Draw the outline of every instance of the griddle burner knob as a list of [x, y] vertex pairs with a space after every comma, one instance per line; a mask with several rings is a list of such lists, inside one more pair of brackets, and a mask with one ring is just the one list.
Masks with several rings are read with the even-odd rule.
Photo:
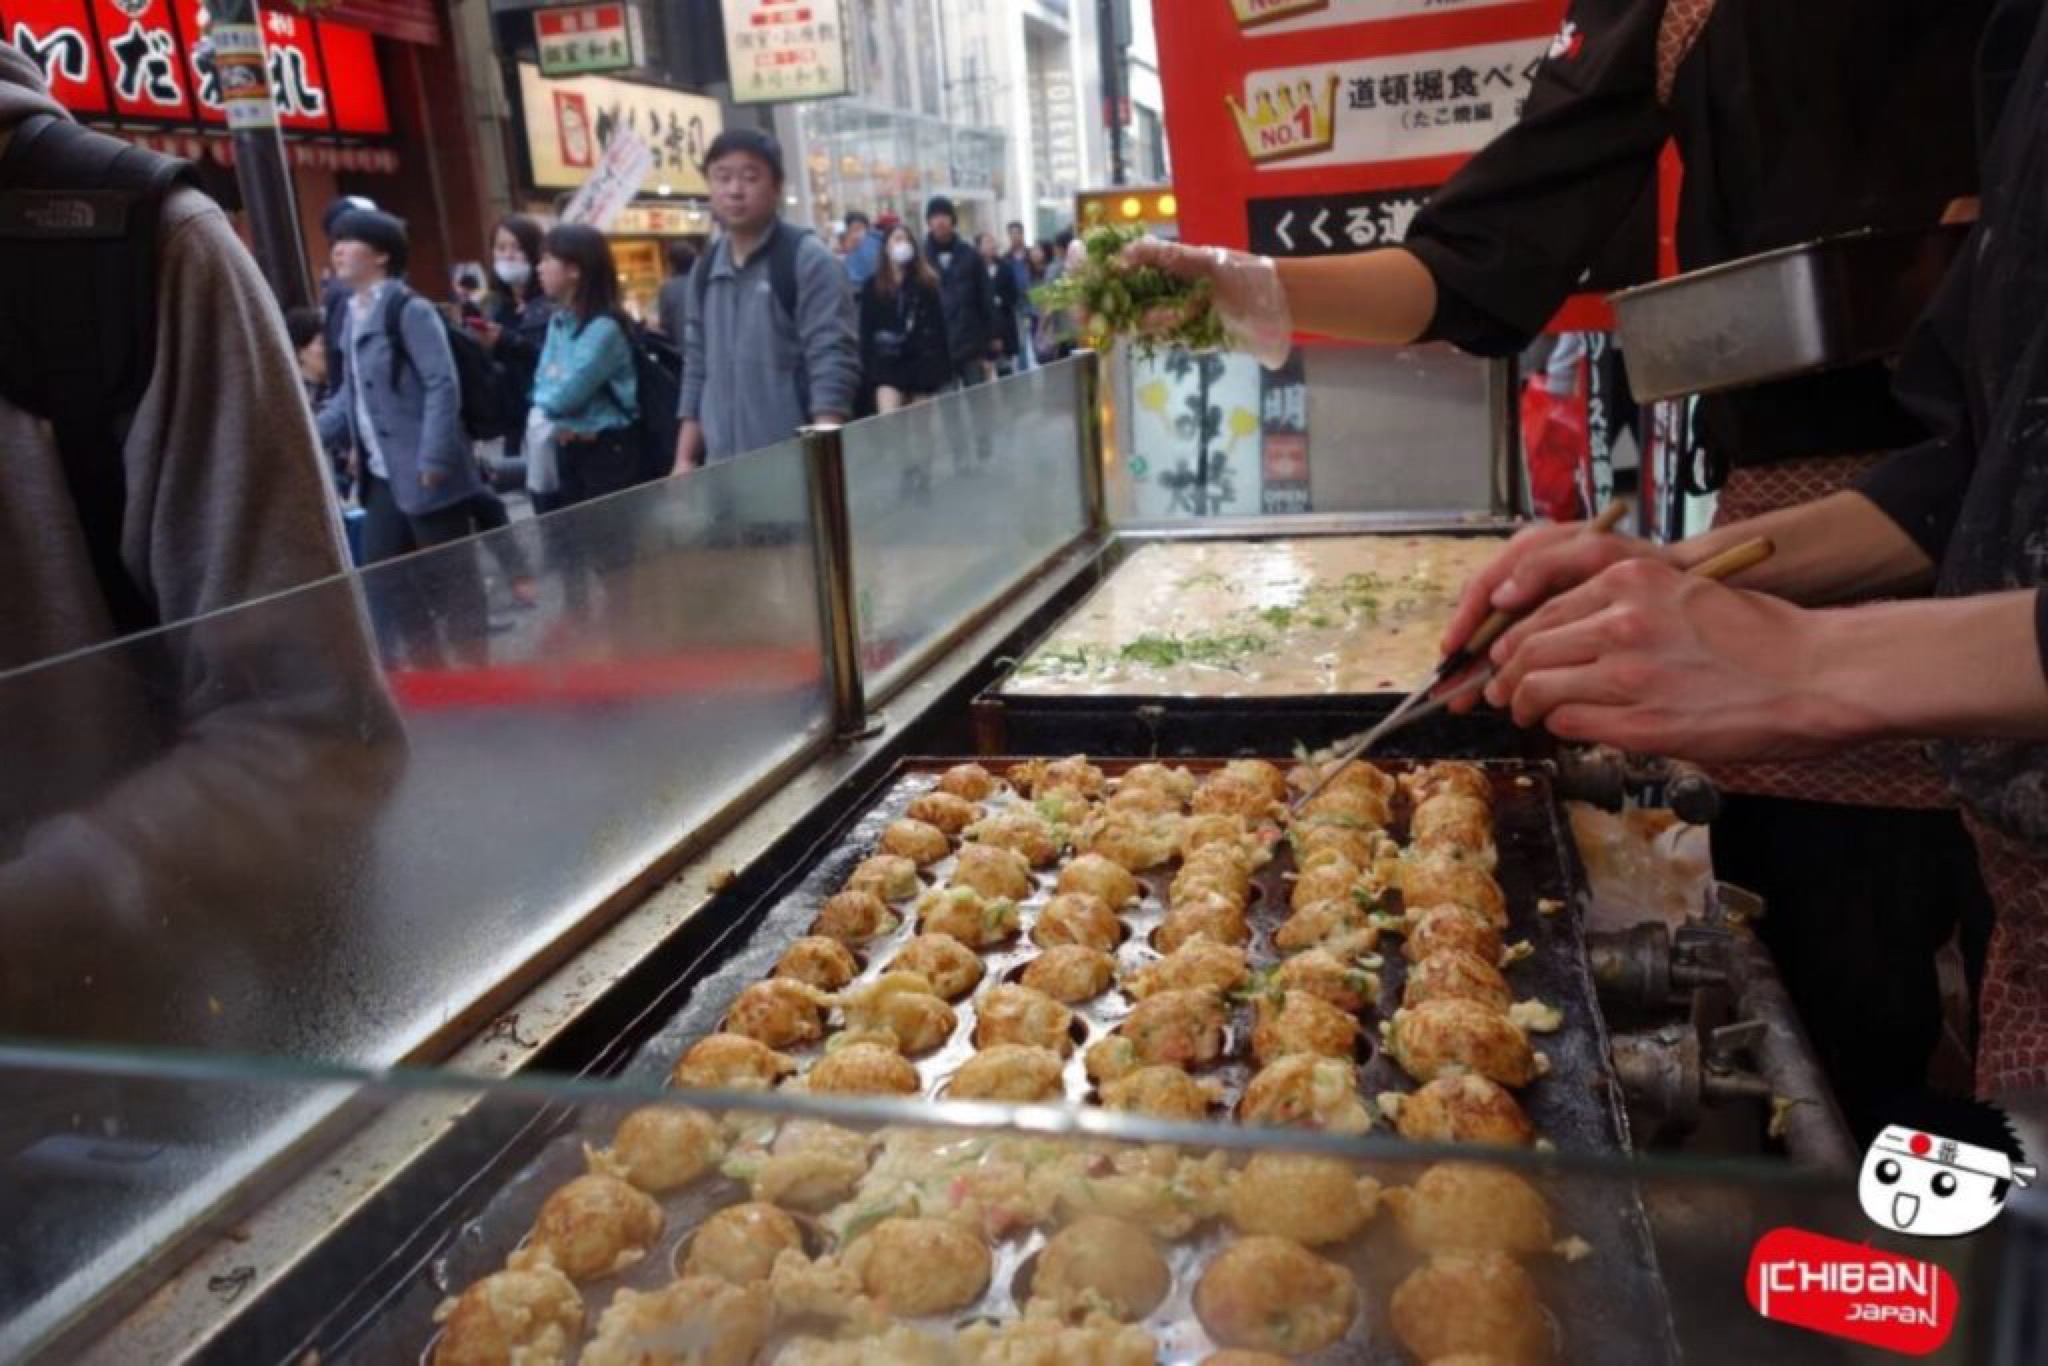
[[1594, 980], [1602, 1001], [1612, 1009], [1628, 1011], [1662, 1011], [1670, 1006], [1673, 985], [1671, 936], [1667, 927], [1659, 922], [1643, 922], [1620, 931], [1587, 934], [1586, 943]]
[[1608, 811], [1620, 811], [1624, 806], [1628, 789], [1628, 766], [1625, 757], [1620, 751], [1608, 746], [1565, 746], [1558, 754], [1560, 792], [1565, 798], [1584, 802]]
[[1720, 814], [1721, 797], [1717, 786], [1699, 769], [1691, 764], [1675, 761], [1670, 764], [1665, 785], [1665, 798], [1669, 807], [1681, 820], [1694, 825], [1710, 824]]

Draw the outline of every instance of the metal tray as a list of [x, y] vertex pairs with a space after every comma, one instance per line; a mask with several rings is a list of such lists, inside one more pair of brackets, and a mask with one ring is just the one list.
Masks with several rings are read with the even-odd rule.
[[[1097, 753], [1147, 756], [1179, 762], [1202, 756], [1272, 756], [1301, 745], [1319, 749], [1371, 728], [1405, 698], [1405, 691], [1220, 698], [1148, 693], [1042, 694], [1010, 691], [1014, 664], [982, 689], [969, 703], [975, 748], [983, 755]], [[1241, 524], [1170, 537], [1120, 536], [1100, 560], [1095, 582], [1052, 623], [1016, 653], [1020, 661], [1054, 636], [1071, 616], [1083, 610], [1134, 549], [1155, 540], [1282, 540], [1352, 536], [1505, 537], [1515, 529], [1513, 522], [1383, 518], [1368, 522], [1337, 522], [1308, 531]], [[1483, 710], [1461, 717], [1439, 714], [1390, 737], [1381, 753], [1394, 757], [1547, 759], [1554, 748], [1544, 733], [1522, 731], [1499, 713]]]
[[[1568, 1151], [1616, 1152], [1628, 1147], [1626, 1120], [1607, 1065], [1607, 1041], [1577, 921], [1577, 895], [1584, 886], [1546, 768], [1521, 764], [1493, 765], [1498, 878], [1509, 901], [1512, 939], [1528, 939], [1537, 951], [1508, 972], [1519, 996], [1539, 996], [1564, 1010], [1565, 1027], [1537, 1040], [1552, 1070], [1519, 1096], [1540, 1133]], [[427, 1271], [391, 1297], [337, 1360], [419, 1360], [431, 1343], [433, 1305], [498, 1266], [524, 1235], [546, 1194], [583, 1170], [582, 1144], [605, 1142], [618, 1115], [592, 1113], [565, 1120], [531, 1159], [494, 1190], [481, 1180], [440, 1214], [449, 1232]], [[1596, 1184], [1556, 1209], [1560, 1231], [1584, 1237], [1594, 1250], [1585, 1262], [1539, 1268], [1537, 1280], [1574, 1360], [1629, 1363], [1675, 1359], [1668, 1307], [1645, 1218], [1636, 1200], [1615, 1201], [1612, 1183]], [[693, 971], [687, 1004], [641, 1048], [625, 1074], [656, 1084], [691, 1043], [714, 1031], [739, 990], [767, 975], [788, 941], [804, 933], [819, 906], [873, 850], [880, 831], [955, 760], [920, 759], [900, 765], [793, 885]], [[1359, 1277], [1363, 1311], [1349, 1338], [1312, 1361], [1404, 1361], [1384, 1323], [1387, 1296], [1414, 1262], [1381, 1219], [1339, 1253]], [[680, 1241], [710, 1211], [746, 1197], [738, 1183], [717, 1179], [663, 1200], [669, 1223], [662, 1244], [628, 1272], [596, 1283], [587, 1291], [595, 1315], [618, 1287], [650, 1288], [667, 1280]], [[1175, 1292], [1148, 1323], [1168, 1363], [1197, 1362], [1210, 1349], [1189, 1307], [1194, 1268], [1221, 1244], [1214, 1227], [1174, 1245]], [[1251, 909], [1254, 964], [1273, 961], [1270, 934], [1287, 912], [1288, 854], [1263, 870]], [[1012, 1280], [1044, 1240], [1037, 1232], [999, 1248], [996, 1275], [984, 1303], [952, 1319], [1015, 1315]], [[1145, 902], [1123, 916], [1132, 931], [1117, 953], [1120, 967], [1154, 955], [1145, 940], [1160, 918], [1169, 871], [1144, 876]], [[929, 1097], [967, 1054], [974, 1023], [972, 995], [955, 1006], [961, 1019], [951, 1042], [918, 1065]], [[1366, 1096], [1413, 1086], [1393, 1064], [1368, 1048], [1361, 1083]], [[1089, 1041], [1113, 1026], [1127, 1008], [1115, 991], [1076, 1012]], [[981, 991], [1007, 975], [1033, 952], [1023, 943], [989, 954]], [[863, 948], [863, 977], [875, 975], [912, 931], [908, 926]], [[1382, 1019], [1398, 1001], [1405, 969], [1396, 949], [1386, 957]], [[1248, 1070], [1241, 1060], [1204, 1074], [1221, 1080], [1233, 1105]], [[1085, 1102], [1089, 1090], [1076, 1047], [1067, 1075], [1069, 1100]], [[1249, 1010], [1240, 1007], [1231, 1031], [1239, 1046], [1249, 1041]], [[1027, 907], [1043, 904], [1051, 879], [1043, 876]], [[1564, 902], [1565, 910], [1545, 916], [1536, 907], [1546, 898]], [[1095, 759], [1112, 776], [1136, 761]]]
[[1848, 366], [1896, 354], [1938, 288], [1969, 229], [1961, 224], [1925, 229], [1856, 232], [1775, 250], [1610, 295], [1618, 339], [1636, 401], [1648, 402], [1736, 389]]

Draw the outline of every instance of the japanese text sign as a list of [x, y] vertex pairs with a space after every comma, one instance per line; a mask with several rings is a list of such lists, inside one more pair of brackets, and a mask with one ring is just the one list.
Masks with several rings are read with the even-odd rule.
[[519, 68], [522, 111], [533, 184], [539, 189], [576, 189], [583, 185], [616, 135], [628, 132], [645, 144], [651, 156], [648, 179], [678, 194], [709, 195], [700, 165], [706, 150], [723, 125], [717, 100], [672, 89], [593, 76], [548, 80], [534, 64], [522, 63]]
[[641, 17], [638, 5], [620, 2], [540, 10], [535, 15], [535, 33], [542, 74], [551, 77], [629, 69], [645, 63]]
[[841, 0], [722, 0], [733, 101], [741, 104], [821, 98], [851, 93], [846, 30]]

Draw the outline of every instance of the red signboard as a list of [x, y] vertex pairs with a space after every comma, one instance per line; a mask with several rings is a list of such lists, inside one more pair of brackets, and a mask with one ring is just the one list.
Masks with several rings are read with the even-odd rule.
[[[1273, 255], [1336, 254], [1396, 243], [1432, 191], [1517, 118], [1539, 65], [1561, 25], [1567, 0], [1172, 0], [1172, 22], [1156, 24], [1182, 237], [1191, 242], [1241, 247]], [[1560, 324], [1594, 328], [1608, 326], [1604, 306], [1588, 298], [1568, 306]]]
[[67, 108], [81, 115], [103, 115], [110, 112], [106, 85], [100, 73], [102, 59], [88, 15], [88, 0], [9, 0], [1, 12], [0, 33], [40, 65], [54, 97]]
[[1939, 1265], [1873, 1247], [1784, 1226], [1766, 1233], [1754, 1247], [1744, 1287], [1751, 1305], [1764, 1318], [1906, 1355], [1925, 1356], [1945, 1346], [1958, 1319], [1959, 1293], [1952, 1275]]
[[[81, 117], [180, 127], [222, 126], [225, 117], [215, 80], [195, 61], [193, 47], [202, 32], [203, 0], [0, 0], [0, 34], [40, 64], [58, 102]], [[384, 136], [392, 130], [371, 34], [292, 12], [262, 14], [270, 78], [282, 128], [297, 132], [359, 136]]]

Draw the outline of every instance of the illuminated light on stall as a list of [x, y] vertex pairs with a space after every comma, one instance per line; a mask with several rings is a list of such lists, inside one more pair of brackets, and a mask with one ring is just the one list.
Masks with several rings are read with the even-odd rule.
[[1144, 208], [1142, 200], [1135, 196], [1126, 196], [1119, 206], [1123, 216], [1128, 219], [1137, 219], [1142, 215]]
[[1178, 211], [1178, 203], [1176, 195], [1169, 191], [1160, 194], [1156, 200], [1157, 216], [1164, 219], [1171, 219], [1177, 217]]

